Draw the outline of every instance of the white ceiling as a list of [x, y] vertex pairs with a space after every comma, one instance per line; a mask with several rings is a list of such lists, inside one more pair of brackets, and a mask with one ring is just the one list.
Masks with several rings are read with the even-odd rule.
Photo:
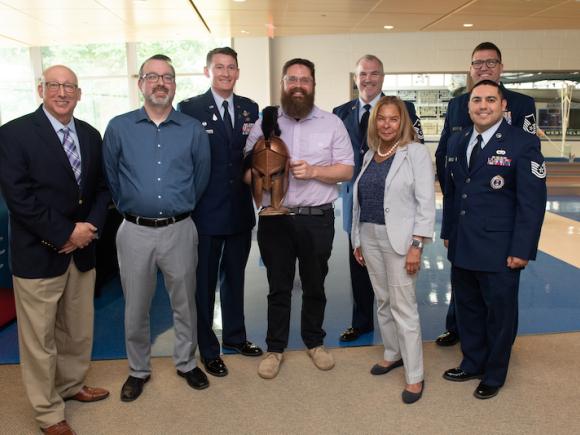
[[[272, 37], [302, 35], [347, 33], [409, 32], [503, 30], [580, 29], [580, 0], [294, 0], [247, 0], [243, 2], [232, 0], [0, 0], [0, 45], [25, 46], [40, 46], [79, 43], [114, 42], [189, 39], [210, 34], [219, 37], [268, 36]], [[393, 30], [385, 30], [384, 25], [394, 26]], [[471, 28], [462, 27], [465, 23], [474, 24]]]

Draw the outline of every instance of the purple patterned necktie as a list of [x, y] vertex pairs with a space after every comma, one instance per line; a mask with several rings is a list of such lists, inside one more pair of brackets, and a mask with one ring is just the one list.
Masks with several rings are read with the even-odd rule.
[[70, 128], [64, 128], [60, 130], [63, 132], [63, 138], [62, 143], [67, 156], [75, 176], [78, 185], [80, 186], [81, 180], [81, 163], [79, 155], [73, 139], [70, 134]]

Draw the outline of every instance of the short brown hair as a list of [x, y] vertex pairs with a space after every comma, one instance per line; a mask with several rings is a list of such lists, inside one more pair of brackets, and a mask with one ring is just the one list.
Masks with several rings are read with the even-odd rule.
[[479, 51], [487, 50], [491, 50], [496, 52], [499, 60], [501, 64], [502, 58], [502, 57], [500, 49], [494, 43], [490, 42], [482, 42], [475, 47], [472, 53], [472, 58], [475, 53]]
[[370, 54], [365, 54], [357, 60], [356, 65], [355, 63], [355, 68], [358, 68], [359, 64], [364, 60], [371, 62], [377, 62], [379, 66], [380, 73], [384, 73], [384, 68], [383, 63], [377, 56]]
[[142, 63], [140, 68], [139, 71], [139, 78], [141, 78], [143, 74], [144, 67], [146, 63], [152, 60], [157, 60], [166, 62], [170, 67], [173, 73], [174, 76], [175, 74], [175, 70], [172, 64], [172, 62], [171, 58], [165, 55], [161, 54], [155, 54], [147, 59]]
[[404, 146], [412, 142], [417, 142], [416, 132], [411, 121], [411, 119], [405, 104], [401, 99], [395, 96], [383, 96], [377, 103], [371, 112], [369, 120], [367, 135], [367, 143], [370, 150], [377, 151], [381, 143], [381, 139], [379, 136], [376, 126], [376, 119], [378, 114], [382, 108], [387, 105], [393, 105], [397, 107], [400, 115], [400, 125], [398, 135], [399, 146]]
[[299, 58], [296, 58], [289, 60], [285, 63], [283, 67], [282, 74], [283, 78], [285, 76], [287, 71], [291, 66], [296, 65], [301, 65], [307, 67], [310, 71], [313, 81], [314, 83], [315, 81], [315, 67], [314, 63], [306, 59]]
[[230, 56], [234, 58], [236, 66], [238, 66], [237, 52], [233, 49], [230, 47], [219, 47], [211, 50], [207, 53], [206, 58], [206, 67], [210, 67], [214, 55], [219, 54]]

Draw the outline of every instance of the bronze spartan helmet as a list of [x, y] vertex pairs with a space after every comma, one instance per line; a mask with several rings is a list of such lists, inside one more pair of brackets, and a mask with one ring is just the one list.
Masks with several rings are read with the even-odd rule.
[[288, 210], [281, 205], [288, 188], [288, 183], [290, 156], [286, 145], [279, 137], [281, 133], [277, 120], [278, 116], [278, 106], [268, 106], [263, 111], [262, 127], [263, 135], [255, 145], [253, 149], [251, 166], [253, 194], [256, 207], [261, 208], [263, 191], [269, 192], [271, 197], [270, 205], [259, 212], [260, 216], [287, 214]]

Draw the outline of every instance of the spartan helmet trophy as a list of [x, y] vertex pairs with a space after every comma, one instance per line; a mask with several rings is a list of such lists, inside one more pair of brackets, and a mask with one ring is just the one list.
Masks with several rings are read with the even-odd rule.
[[281, 133], [277, 120], [278, 116], [278, 107], [270, 106], [263, 110], [262, 128], [263, 136], [255, 145], [252, 154], [252, 161], [251, 165], [253, 196], [257, 208], [261, 207], [262, 203], [263, 191], [269, 192], [271, 197], [270, 205], [259, 212], [259, 216], [279, 215], [288, 214], [289, 210], [281, 205], [288, 188], [288, 183], [290, 156], [286, 145], [279, 137]]

